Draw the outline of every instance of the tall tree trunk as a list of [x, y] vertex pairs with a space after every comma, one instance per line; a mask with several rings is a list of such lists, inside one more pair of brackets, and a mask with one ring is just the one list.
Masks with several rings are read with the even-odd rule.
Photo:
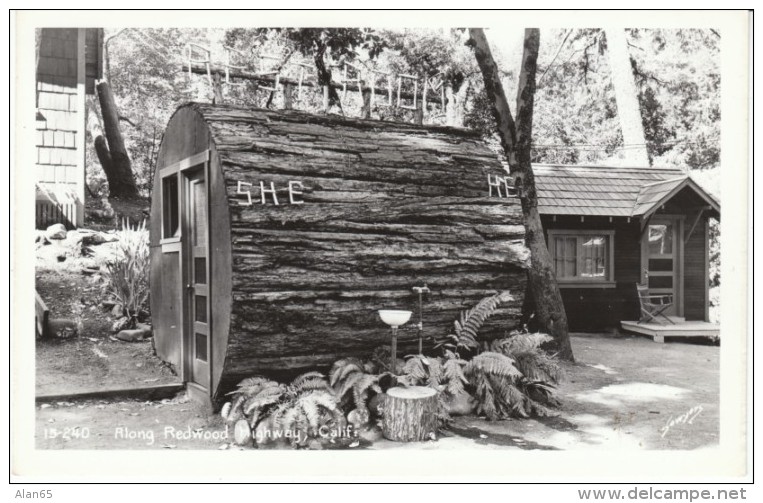
[[104, 127], [105, 140], [108, 145], [108, 157], [104, 156], [104, 149], [106, 145], [101, 142], [100, 146], [101, 152], [97, 152], [100, 160], [108, 158], [107, 164], [101, 164], [108, 178], [110, 197], [117, 197], [134, 198], [139, 196], [130, 160], [125, 147], [119, 124], [119, 114], [108, 82], [101, 82], [96, 86], [100, 104]]
[[337, 105], [341, 109], [341, 102], [336, 89], [331, 86], [332, 77], [330, 69], [328, 68], [324, 59], [325, 48], [322, 48], [315, 53], [314, 58], [314, 62], [316, 69], [318, 85], [323, 89], [323, 100], [324, 113], [328, 113], [332, 105]]
[[607, 45], [617, 107], [623, 135], [625, 158], [636, 166], [650, 166], [638, 96], [638, 92], [634, 80], [633, 70], [625, 36], [625, 31], [621, 29], [606, 30]]
[[529, 272], [530, 293], [533, 298], [538, 321], [545, 331], [553, 337], [560, 358], [573, 361], [573, 355], [569, 339], [567, 318], [545, 240], [537, 204], [537, 194], [531, 162], [532, 123], [540, 33], [538, 29], [525, 29], [524, 48], [518, 86], [516, 124], [513, 118], [500, 80], [499, 72], [482, 29], [470, 29], [470, 44], [474, 49], [476, 59], [482, 73], [487, 94], [493, 104], [493, 113], [496, 120], [497, 130], [521, 204], [526, 230], [526, 243], [531, 252], [531, 266]]

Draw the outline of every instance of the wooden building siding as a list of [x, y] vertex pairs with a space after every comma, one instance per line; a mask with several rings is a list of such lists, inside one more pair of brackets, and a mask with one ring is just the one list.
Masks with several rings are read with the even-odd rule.
[[[35, 134], [36, 162], [36, 178], [42, 194], [53, 193], [56, 198], [38, 197], [36, 214], [54, 217], [37, 218], [37, 227], [48, 226], [56, 215], [65, 215], [62, 222], [70, 226], [83, 222], [85, 167], [84, 123], [85, 119], [85, 93], [94, 91], [94, 79], [99, 78], [102, 70], [100, 60], [102, 37], [102, 29], [54, 28], [44, 28], [40, 30], [39, 44], [37, 49], [36, 88], [36, 130]], [[75, 208], [73, 214], [70, 205]]]
[[684, 247], [684, 315], [687, 320], [697, 320], [706, 321], [705, 292], [710, 285], [706, 285], [708, 264], [706, 262], [706, 250], [707, 244], [705, 229], [707, 219], [703, 218], [697, 225]]
[[552, 229], [565, 230], [614, 230], [614, 287], [602, 288], [593, 286], [579, 287], [561, 286], [561, 292], [571, 330], [603, 330], [618, 326], [621, 320], [638, 319], [639, 309], [635, 286], [640, 280], [641, 259], [640, 244], [640, 227], [638, 219], [632, 219], [629, 223], [625, 217], [613, 217], [611, 223], [608, 217], [587, 216], [582, 223], [579, 216], [567, 216], [559, 215], [554, 222], [553, 216], [543, 216], [542, 221], [545, 233]]

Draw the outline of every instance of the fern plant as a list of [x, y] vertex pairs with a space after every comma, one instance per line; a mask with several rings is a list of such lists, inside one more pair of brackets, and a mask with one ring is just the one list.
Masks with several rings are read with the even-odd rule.
[[479, 331], [487, 320], [496, 310], [501, 304], [512, 299], [508, 292], [500, 292], [492, 296], [482, 299], [477, 305], [470, 309], [461, 312], [459, 320], [454, 320], [454, 333], [450, 334], [438, 345], [452, 351], [458, 357], [460, 357], [460, 353], [471, 354], [478, 352], [480, 345], [478, 338]]
[[270, 407], [282, 401], [288, 389], [283, 385], [261, 376], [256, 376], [245, 379], [239, 383], [236, 390], [227, 395], [232, 395], [232, 401], [222, 407], [221, 417], [232, 424], [241, 419], [247, 419], [251, 427], [254, 428], [264, 412]]
[[383, 393], [379, 382], [385, 374], [374, 374], [367, 372], [368, 366], [359, 359], [350, 357], [335, 362], [329, 374], [329, 383], [343, 408], [354, 410], [363, 417], [370, 417], [368, 409], [368, 402], [373, 395]]
[[558, 406], [560, 403], [555, 394], [555, 386], [563, 379], [563, 372], [555, 358], [546, 354], [539, 346], [551, 340], [549, 335], [538, 333], [522, 333], [516, 332], [508, 337], [492, 341], [483, 345], [485, 351], [474, 358], [464, 367], [464, 372], [475, 392], [475, 397], [478, 402], [478, 413], [484, 413], [490, 420], [511, 417], [546, 416], [551, 413], [547, 406]]
[[[272, 429], [287, 432], [293, 432], [298, 431], [303, 433], [302, 438], [318, 437], [322, 427], [330, 425], [340, 429], [345, 426], [345, 418], [333, 394], [323, 390], [313, 390], [303, 392], [287, 401], [272, 409], [268, 417], [269, 425]], [[292, 436], [292, 441], [295, 442], [300, 436]]]

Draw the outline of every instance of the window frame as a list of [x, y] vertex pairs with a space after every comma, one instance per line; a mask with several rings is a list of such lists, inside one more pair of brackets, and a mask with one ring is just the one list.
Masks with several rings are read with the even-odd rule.
[[[182, 237], [181, 206], [181, 179], [177, 170], [173, 170], [168, 173], [161, 173], [160, 195], [161, 201], [161, 233], [160, 244], [179, 243]], [[165, 185], [169, 179], [175, 179], [176, 197], [176, 203], [175, 207], [177, 222], [177, 228], [175, 233], [171, 236], [167, 236], [167, 228], [166, 228], [168, 217], [167, 212], [171, 206], [166, 198]]]
[[582, 269], [581, 241], [587, 237], [594, 235], [605, 236], [608, 241], [608, 250], [605, 255], [607, 261], [605, 264], [606, 276], [602, 278], [593, 277], [589, 278], [585, 278], [578, 275], [572, 278], [562, 278], [557, 276], [557, 282], [560, 288], [614, 288], [616, 285], [614, 274], [614, 256], [615, 230], [567, 229], [552, 229], [547, 231], [547, 245], [553, 269], [556, 274], [555, 260], [556, 256], [556, 250], [554, 244], [554, 240], [559, 237], [574, 237], [576, 240], [576, 272], [579, 273]]

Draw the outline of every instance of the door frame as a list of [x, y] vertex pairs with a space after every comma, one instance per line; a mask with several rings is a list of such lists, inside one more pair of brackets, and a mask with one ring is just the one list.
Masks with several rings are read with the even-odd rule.
[[[209, 190], [209, 178], [211, 153], [209, 149], [181, 160], [160, 170], [159, 175], [162, 180], [173, 176], [177, 177], [178, 191], [179, 233], [175, 236], [164, 238], [164, 213], [162, 217], [162, 238], [161, 242], [163, 251], [177, 251], [179, 256], [180, 283], [179, 314], [181, 328], [179, 341], [180, 349], [180, 361], [178, 366], [181, 380], [189, 384], [193, 376], [192, 363], [188, 353], [193, 354], [191, 346], [193, 323], [190, 319], [191, 308], [189, 291], [186, 287], [192, 277], [192, 265], [189, 238], [187, 231], [189, 227], [188, 201], [189, 179], [189, 172], [199, 169], [203, 171], [206, 189], [207, 221], [207, 232], [205, 245], [207, 249], [207, 289], [211, 291], [210, 257], [211, 252], [209, 232], [210, 209]], [[212, 364], [212, 353], [213, 349], [212, 338], [211, 299], [207, 295], [207, 322], [209, 327], [208, 342], [208, 360], [210, 388], [205, 391], [211, 393], [213, 369]], [[163, 209], [165, 202], [161, 200]], [[196, 383], [192, 383], [196, 386], [202, 387]], [[164, 197], [163, 192], [160, 197]]]
[[[184, 363], [188, 372], [187, 382], [209, 391], [211, 387], [211, 365], [212, 347], [210, 282], [209, 231], [209, 208], [208, 163], [204, 162], [189, 167], [181, 171], [181, 185], [184, 196], [181, 217], [183, 228], [181, 246], [185, 266], [182, 271], [182, 283], [185, 308], [183, 326]], [[192, 230], [196, 223], [194, 219], [199, 212], [193, 212], [194, 196], [194, 186], [200, 183], [204, 183], [205, 224], [205, 235], [203, 243], [194, 242], [196, 237]], [[197, 248], [203, 248], [205, 261], [204, 283], [200, 283], [196, 278], [195, 261]], [[197, 338], [197, 334], [206, 335], [206, 359], [202, 361], [195, 358]], [[196, 321], [196, 300], [199, 295], [206, 297], [205, 308], [205, 322]]]
[[641, 284], [648, 284], [647, 274], [649, 262], [648, 237], [648, 230], [650, 225], [655, 225], [663, 223], [670, 223], [673, 227], [673, 289], [675, 311], [672, 316], [684, 317], [684, 244], [683, 240], [685, 215], [673, 214], [655, 214], [646, 221], [643, 228], [641, 236], [641, 271], [639, 275]]

